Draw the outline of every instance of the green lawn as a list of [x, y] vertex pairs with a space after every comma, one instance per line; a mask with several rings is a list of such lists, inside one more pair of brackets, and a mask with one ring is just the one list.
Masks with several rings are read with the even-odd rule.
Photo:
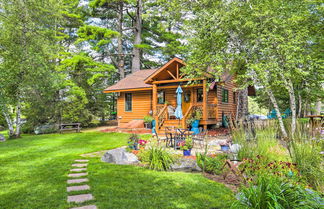
[[[57, 134], [34, 136], [25, 136], [21, 139], [11, 140], [0, 143], [0, 209], [26, 208], [30, 209], [35, 208], [39, 209], [46, 208], [56, 209], [63, 208], [68, 208], [76, 205], [69, 205], [66, 201], [67, 197], [66, 186], [67, 175], [73, 161], [78, 158], [80, 154], [119, 147], [126, 144], [128, 134], [89, 132], [77, 134]], [[138, 167], [115, 165], [104, 163], [97, 158], [90, 158], [88, 170], [91, 190], [96, 199], [90, 203], [95, 203], [100, 209], [113, 208], [228, 208], [233, 200], [233, 193], [220, 184], [211, 181], [198, 174], [194, 174], [175, 172], [157, 172]]]

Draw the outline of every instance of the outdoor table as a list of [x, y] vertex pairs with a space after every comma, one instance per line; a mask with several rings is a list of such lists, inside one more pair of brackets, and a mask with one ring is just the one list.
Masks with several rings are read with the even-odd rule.
[[62, 131], [67, 130], [76, 130], [76, 132], [80, 132], [80, 127], [81, 123], [71, 123], [69, 124], [60, 124], [60, 133], [62, 133]]
[[[185, 137], [192, 135], [195, 132], [183, 129], [173, 128], [175, 127], [170, 127], [169, 126], [170, 130], [166, 130], [166, 134], [168, 134], [170, 138], [169, 145], [170, 146], [176, 147], [175, 136], [178, 134], [182, 134], [180, 133], [185, 132], [185, 134], [183, 134], [188, 136], [182, 136]], [[168, 147], [168, 143], [167, 141], [167, 145]]]

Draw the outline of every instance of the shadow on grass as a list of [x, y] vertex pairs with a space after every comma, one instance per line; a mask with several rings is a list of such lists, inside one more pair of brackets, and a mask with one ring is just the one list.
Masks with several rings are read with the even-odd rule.
[[74, 160], [78, 158], [80, 154], [89, 152], [98, 151], [105, 149], [111, 149], [126, 144], [128, 135], [122, 134], [92, 133], [83, 133], [79, 134], [56, 134], [33, 136], [27, 136], [20, 139], [10, 140], [0, 144], [0, 208], [3, 209], [29, 209], [36, 208], [53, 209], [68, 208], [66, 186], [67, 175]]
[[98, 208], [188, 208], [229, 208], [234, 198], [233, 193], [225, 186], [209, 180], [205, 178], [200, 174], [196, 174], [177, 172], [161, 172], [153, 171], [140, 167], [116, 165], [101, 162], [96, 158], [89, 166], [89, 172], [90, 184], [93, 189], [93, 193], [96, 198]]

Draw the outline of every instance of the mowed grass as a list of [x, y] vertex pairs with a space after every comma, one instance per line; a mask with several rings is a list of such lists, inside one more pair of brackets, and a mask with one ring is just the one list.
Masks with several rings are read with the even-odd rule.
[[[9, 140], [0, 144], [0, 209], [31, 209], [52, 208], [50, 209], [68, 208], [76, 205], [67, 203], [66, 181], [69, 170], [74, 160], [80, 158], [80, 154], [116, 148], [127, 144], [128, 134], [114, 133], [86, 132], [88, 133], [70, 134], [31, 135], [15, 140]], [[233, 198], [233, 193], [222, 185], [204, 178], [201, 174], [194, 174], [175, 172], [156, 172], [141, 167], [116, 165], [101, 162], [99, 158], [90, 158], [88, 172], [89, 184], [91, 188], [90, 192], [97, 198], [89, 203], [95, 203], [100, 209], [113, 208], [228, 208]]]

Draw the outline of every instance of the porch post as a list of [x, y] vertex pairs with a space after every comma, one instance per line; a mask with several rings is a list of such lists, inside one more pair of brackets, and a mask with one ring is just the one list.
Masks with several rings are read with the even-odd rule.
[[152, 104], [153, 116], [156, 116], [157, 114], [157, 105], [156, 107], [157, 103], [157, 85], [155, 84], [153, 84], [153, 89], [152, 93], [153, 97], [152, 100]]
[[[205, 78], [203, 81], [203, 119], [205, 122], [206, 123], [208, 118], [207, 107], [207, 90], [206, 88], [207, 82]], [[207, 124], [205, 124], [204, 127], [205, 131], [207, 128]]]

